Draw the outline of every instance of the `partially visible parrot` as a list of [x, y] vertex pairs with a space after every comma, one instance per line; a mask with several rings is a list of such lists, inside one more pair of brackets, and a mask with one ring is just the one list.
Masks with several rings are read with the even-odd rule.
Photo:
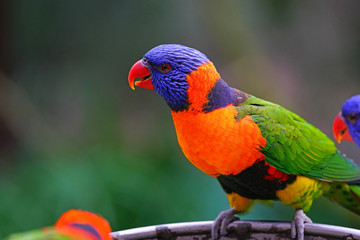
[[343, 140], [350, 141], [355, 141], [360, 148], [360, 119], [359, 121], [360, 113], [360, 95], [356, 95], [346, 100], [343, 105], [341, 110], [334, 120], [333, 125], [333, 131], [334, 137], [339, 143]]
[[128, 83], [133, 90], [136, 86], [155, 90], [169, 105], [180, 147], [189, 161], [204, 173], [217, 178], [226, 193], [231, 208], [219, 214], [212, 227], [212, 238], [227, 234], [225, 229], [235, 214], [247, 212], [256, 200], [279, 200], [284, 204], [292, 206], [295, 210], [291, 233], [292, 237], [304, 238], [304, 224], [312, 221], [303, 213], [309, 210], [313, 200], [323, 195], [337, 202], [355, 213], [360, 214], [360, 186], [360, 167], [339, 153], [334, 143], [321, 131], [294, 113], [276, 104], [261, 99], [231, 87], [222, 79], [211, 61], [198, 50], [178, 44], [164, 44], [156, 47], [147, 52], [142, 59], [135, 63], [129, 72]]
[[114, 239], [110, 236], [111, 230], [109, 223], [102, 217], [96, 214], [87, 211], [71, 209], [61, 215], [61, 216], [57, 221], [54, 226], [44, 228], [23, 233], [18, 233], [10, 235], [6, 240], [110, 240]]

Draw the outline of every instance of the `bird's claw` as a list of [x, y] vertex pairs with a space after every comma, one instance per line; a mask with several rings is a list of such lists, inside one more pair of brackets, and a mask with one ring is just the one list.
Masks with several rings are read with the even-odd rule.
[[298, 240], [304, 240], [304, 231], [305, 223], [312, 223], [311, 219], [308, 217], [306, 215], [303, 211], [302, 209], [299, 209], [295, 211], [295, 214], [292, 220], [291, 225], [291, 235], [292, 239], [298, 238], [296, 239]]
[[214, 221], [211, 230], [211, 235], [212, 239], [217, 239], [222, 236], [225, 236], [227, 233], [227, 228], [229, 224], [229, 223], [238, 218], [236, 218], [233, 216], [239, 212], [233, 208], [232, 208], [221, 212], [220, 213]]

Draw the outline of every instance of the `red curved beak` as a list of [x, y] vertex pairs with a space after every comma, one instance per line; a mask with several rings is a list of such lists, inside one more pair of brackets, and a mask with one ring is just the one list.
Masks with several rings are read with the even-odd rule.
[[[147, 66], [145, 66], [142, 62], [142, 60], [139, 60], [134, 64], [130, 70], [128, 77], [128, 82], [130, 86], [134, 91], [135, 89], [135, 85], [139, 87], [145, 88], [148, 89], [152, 89], [154, 88], [152, 83], [151, 80], [151, 74]], [[135, 82], [136, 77], [137, 78], [140, 78], [140, 80]]]
[[348, 141], [353, 141], [353, 139], [350, 134], [347, 128], [347, 126], [342, 116], [341, 111], [335, 118], [333, 122], [333, 133], [334, 137], [338, 143], [341, 143], [341, 140]]

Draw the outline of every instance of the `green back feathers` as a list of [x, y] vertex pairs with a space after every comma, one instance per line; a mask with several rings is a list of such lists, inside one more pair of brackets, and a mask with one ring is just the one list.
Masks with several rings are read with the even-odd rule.
[[248, 114], [259, 127], [262, 135], [268, 142], [262, 152], [265, 156], [268, 163], [284, 173], [307, 176], [307, 177], [329, 181], [350, 182], [360, 180], [360, 169], [352, 162], [337, 152], [335, 144], [323, 133], [318, 129], [297, 115], [279, 105], [251, 96], [247, 100], [237, 107], [239, 113], [238, 118], [241, 118]]

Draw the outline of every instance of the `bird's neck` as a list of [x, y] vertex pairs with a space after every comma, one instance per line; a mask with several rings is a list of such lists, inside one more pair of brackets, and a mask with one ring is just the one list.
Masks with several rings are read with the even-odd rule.
[[187, 76], [188, 87], [187, 92], [188, 100], [187, 98], [188, 108], [184, 111], [197, 112], [203, 112], [207, 113], [219, 108], [225, 107], [232, 103], [237, 106], [238, 99], [238, 95], [239, 91], [231, 88], [222, 80], [219, 74], [214, 66], [212, 62], [210, 62], [201, 66], [195, 71], [191, 73]]

